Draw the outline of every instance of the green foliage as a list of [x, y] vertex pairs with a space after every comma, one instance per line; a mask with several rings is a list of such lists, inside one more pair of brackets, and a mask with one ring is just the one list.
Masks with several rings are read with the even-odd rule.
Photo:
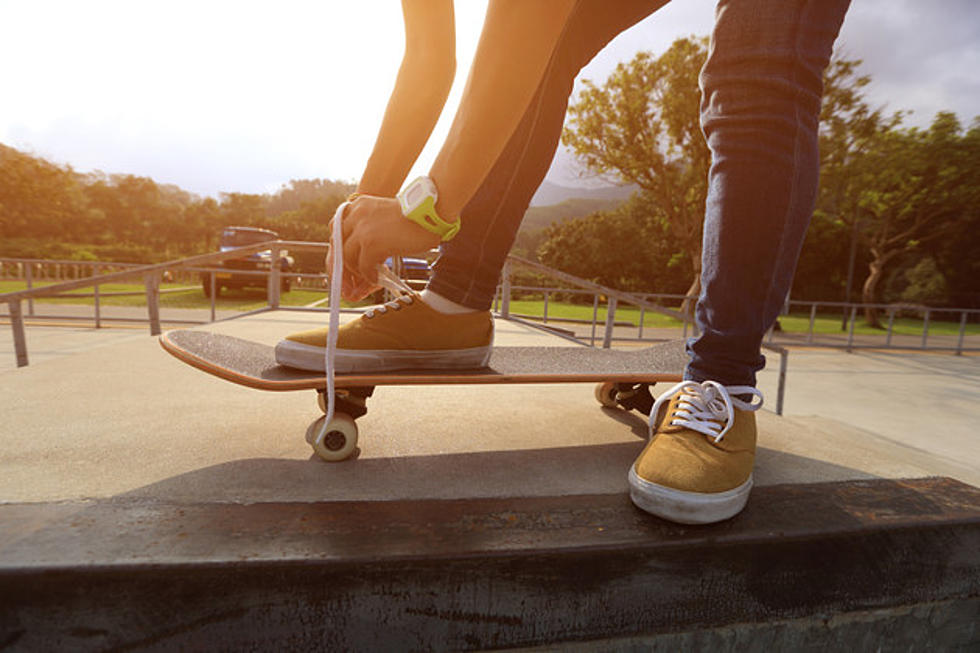
[[905, 271], [904, 275], [907, 285], [901, 295], [901, 301], [911, 303], [935, 306], [942, 305], [947, 301], [948, 289], [945, 278], [932, 257], [922, 258], [914, 267]]
[[[870, 304], [880, 300], [879, 284], [890, 276], [889, 269], [913, 259], [912, 267], [930, 256], [939, 273], [945, 275], [944, 267], [950, 270], [950, 277], [970, 284], [963, 260], [976, 259], [976, 208], [980, 195], [980, 140], [975, 127], [965, 134], [955, 114], [939, 112], [928, 129], [902, 129], [903, 112], [886, 116], [881, 109], [871, 110], [862, 93], [871, 78], [857, 74], [861, 61], [834, 61], [826, 74], [821, 133], [821, 183], [817, 211], [844, 225], [841, 236], [849, 242], [853, 231], [859, 236], [860, 256], [866, 268], [862, 290], [862, 300]], [[869, 310], [866, 315], [869, 324], [878, 325], [877, 313]], [[973, 244], [965, 248], [963, 242], [955, 243], [956, 235]], [[813, 248], [804, 249], [803, 259], [813, 255]], [[952, 273], [953, 267], [964, 272]]]
[[[601, 87], [587, 81], [578, 99], [569, 108], [569, 120], [561, 139], [590, 170], [639, 187], [647, 223], [631, 227], [622, 222], [626, 214], [616, 213], [592, 220], [592, 226], [576, 225], [580, 237], [591, 231], [597, 236], [604, 232], [621, 234], [630, 241], [600, 245], [596, 239], [587, 260], [596, 266], [587, 277], [602, 277], [615, 287], [650, 286], [651, 274], [642, 272], [652, 257], [643, 256], [637, 264], [628, 261], [622, 248], [637, 244], [636, 233], [651, 234], [655, 223], [661, 231], [653, 242], [668, 242], [675, 248], [665, 260], [684, 261], [695, 286], [700, 269], [701, 235], [710, 155], [700, 129], [698, 75], [707, 55], [707, 38], [677, 39], [665, 53], [655, 59], [650, 53], [641, 53], [628, 63], [620, 64]], [[541, 247], [554, 260], [561, 258], [582, 268], [584, 260], [560, 256], [557, 251], [561, 243], [554, 242]], [[566, 236], [565, 243], [575, 240]]]
[[[793, 296], [799, 299], [842, 299], [853, 232], [858, 238], [856, 278], [866, 302], [879, 301], [877, 286], [889, 268], [900, 261], [910, 270], [928, 257], [948, 286], [945, 294], [922, 280], [912, 283], [913, 295], [929, 294], [933, 301], [956, 298], [963, 305], [980, 305], [980, 191], [980, 119], [965, 134], [955, 115], [940, 112], [929, 129], [902, 129], [903, 112], [887, 113], [866, 103], [865, 92], [872, 78], [859, 72], [861, 61], [837, 58], [826, 71], [820, 133], [821, 181], [816, 209], [795, 277]], [[693, 274], [699, 272], [701, 232], [709, 154], [699, 130], [697, 76], [706, 52], [704, 39], [679, 39], [659, 58], [645, 52], [620, 65], [601, 87], [589, 82], [569, 110], [569, 119], [562, 140], [590, 170], [640, 187], [648, 221], [631, 227], [649, 243], [653, 220], [664, 229], [657, 243], [674, 249], [669, 256], [646, 252], [630, 239], [624, 213], [603, 213], [543, 232], [538, 251], [544, 261], [570, 272], [625, 289], [676, 283], [670, 276], [681, 264]], [[646, 268], [659, 265], [657, 282]], [[617, 234], [613, 243], [604, 242], [604, 234]]]
[[537, 251], [538, 258], [546, 265], [607, 286], [627, 291], [645, 293], [683, 293], [687, 290], [689, 265], [671, 265], [672, 260], [677, 256], [677, 245], [669, 230], [665, 229], [656, 204], [643, 195], [637, 195], [618, 209], [554, 224], [546, 229], [543, 243]]
[[77, 236], [84, 232], [88, 222], [98, 216], [88, 214], [82, 188], [71, 168], [61, 167], [0, 144], [0, 238], [60, 238], [66, 236]]
[[27, 258], [53, 260], [88, 261], [108, 261], [130, 263], [155, 263], [167, 260], [166, 255], [149, 247], [133, 244], [110, 243], [106, 244], [71, 243], [54, 241], [49, 239], [23, 238], [4, 239], [0, 245], [0, 256], [15, 258]]
[[[217, 247], [217, 237], [225, 225], [242, 225], [274, 228], [284, 239], [327, 241], [326, 225], [334, 210], [353, 188], [352, 184], [325, 180], [294, 180], [273, 195], [226, 193], [219, 202], [212, 198], [199, 198], [173, 185], [161, 185], [148, 178], [131, 175], [107, 175], [100, 172], [84, 175], [0, 144], [0, 255], [9, 257], [87, 260], [97, 259], [124, 262], [156, 262], [209, 251]], [[310, 267], [316, 271], [322, 270], [322, 255]]]
[[[803, 301], [814, 301], [825, 300], [842, 301], [845, 286], [850, 248], [851, 228], [837, 216], [829, 214], [818, 208], [812, 217], [810, 225], [798, 263], [791, 293], [791, 298]], [[864, 251], [859, 251], [855, 270], [861, 270], [867, 265]]]
[[572, 219], [586, 216], [596, 212], [615, 209], [622, 204], [624, 200], [580, 198], [569, 199], [554, 205], [529, 207], [522, 220], [521, 227], [511, 251], [514, 255], [535, 260], [539, 249], [547, 237], [547, 228], [554, 224], [559, 224]]

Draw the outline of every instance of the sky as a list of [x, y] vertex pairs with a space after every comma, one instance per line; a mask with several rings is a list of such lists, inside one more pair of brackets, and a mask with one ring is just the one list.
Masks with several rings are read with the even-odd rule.
[[[219, 197], [222, 192], [272, 193], [292, 179], [324, 178], [356, 181], [367, 161], [404, 49], [399, 0], [286, 0], [255, 2], [248, 0], [113, 0], [0, 0], [0, 142], [82, 171], [137, 174], [199, 194]], [[980, 113], [980, 0], [854, 0], [836, 47], [847, 58], [865, 60], [861, 72], [873, 76], [866, 95], [873, 106], [913, 111], [905, 124], [926, 126], [938, 110], [953, 110], [965, 125]], [[663, 52], [676, 37], [710, 34], [715, 3], [708, 0], [674, 0], [666, 7], [619, 36], [581, 72], [580, 78], [602, 82], [619, 61], [628, 61], [639, 51]], [[473, 55], [486, 7], [486, 0], [457, 0], [457, 79], [443, 115], [411, 174], [426, 174], [448, 130]], [[559, 153], [547, 179], [563, 185], [588, 185], [570, 154]]]

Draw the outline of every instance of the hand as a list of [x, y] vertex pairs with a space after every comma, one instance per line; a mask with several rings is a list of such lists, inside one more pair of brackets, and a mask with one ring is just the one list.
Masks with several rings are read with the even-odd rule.
[[[419, 254], [437, 246], [441, 241], [438, 235], [428, 231], [404, 217], [397, 199], [361, 195], [348, 208], [342, 222], [344, 267], [344, 277], [342, 281], [342, 296], [352, 302], [362, 298], [377, 288], [377, 266], [383, 264], [389, 256]], [[328, 273], [332, 268], [332, 256], [336, 250], [332, 241], [328, 258]], [[330, 224], [330, 234], [334, 233]]]

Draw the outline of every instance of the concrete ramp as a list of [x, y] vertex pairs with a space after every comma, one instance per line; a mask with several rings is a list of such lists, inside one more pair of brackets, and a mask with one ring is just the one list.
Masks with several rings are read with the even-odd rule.
[[980, 491], [946, 478], [772, 486], [759, 489], [742, 516], [714, 527], [683, 527], [652, 519], [632, 507], [626, 494], [496, 499], [180, 505], [126, 501], [0, 507], [0, 522], [20, 537], [4, 543], [0, 587], [0, 643], [23, 650], [116, 649], [464, 650], [606, 640], [605, 646], [712, 643], [711, 648], [844, 649], [975, 646], [980, 574]]
[[[379, 388], [361, 425], [360, 457], [332, 465], [314, 458], [302, 436], [319, 413], [312, 393], [268, 393], [235, 386], [181, 364], [160, 350], [154, 339], [127, 336], [114, 346], [101, 346], [0, 374], [4, 421], [0, 433], [0, 648], [15, 650], [238, 650], [247, 649], [408, 650], [537, 647], [628, 649], [976, 648], [980, 587], [980, 507], [976, 463], [912, 447], [826, 418], [781, 418], [762, 410], [755, 490], [744, 513], [729, 521], [709, 527], [683, 527], [655, 519], [633, 508], [626, 492], [626, 470], [643, 445], [646, 429], [642, 416], [598, 407], [590, 386]], [[268, 343], [321, 317], [278, 312], [212, 326], [215, 330]], [[560, 338], [501, 322], [497, 342], [512, 345], [559, 345]]]

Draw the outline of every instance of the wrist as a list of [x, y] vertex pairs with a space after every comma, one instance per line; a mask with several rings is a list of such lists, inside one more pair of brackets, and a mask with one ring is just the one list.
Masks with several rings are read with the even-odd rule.
[[450, 240], [457, 234], [460, 228], [459, 218], [447, 219], [442, 216], [437, 208], [439, 201], [439, 194], [435, 184], [431, 178], [422, 176], [412, 181], [399, 193], [397, 197], [403, 216], [426, 230], [439, 236], [442, 242]]

